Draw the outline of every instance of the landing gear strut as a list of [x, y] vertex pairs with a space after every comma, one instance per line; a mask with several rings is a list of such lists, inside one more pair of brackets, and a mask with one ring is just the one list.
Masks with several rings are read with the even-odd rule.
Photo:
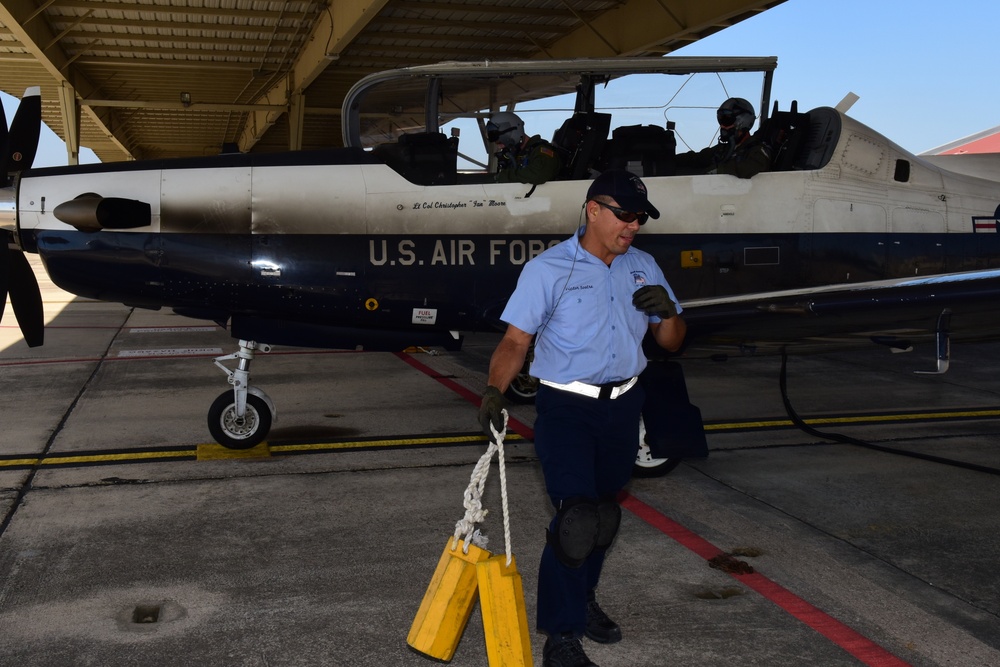
[[931, 371], [927, 371], [915, 370], [914, 373], [924, 375], [939, 375], [947, 372], [950, 365], [950, 332], [951, 310], [948, 308], [943, 309], [938, 318], [936, 328], [936, 357], [937, 365], [935, 370]]
[[[252, 341], [239, 340], [240, 351], [215, 358], [214, 363], [227, 374], [233, 390], [224, 392], [216, 398], [208, 412], [208, 429], [217, 442], [227, 448], [240, 450], [252, 448], [264, 440], [276, 418], [276, 411], [270, 398], [258, 388], [249, 386], [249, 368], [257, 350], [266, 353], [270, 351], [270, 346]], [[236, 370], [231, 370], [221, 362], [234, 359], [238, 360]]]

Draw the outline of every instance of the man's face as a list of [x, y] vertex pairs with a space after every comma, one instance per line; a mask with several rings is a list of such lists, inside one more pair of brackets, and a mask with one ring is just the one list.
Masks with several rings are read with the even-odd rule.
[[505, 133], [507, 134], [500, 135], [496, 141], [495, 144], [502, 150], [508, 147], [514, 148], [518, 147], [516, 142], [506, 143], [508, 142], [504, 140], [510, 140], [513, 135], [510, 133]]
[[614, 209], [621, 211], [616, 201], [608, 197], [602, 197], [601, 200], [589, 200], [586, 205], [588, 225], [582, 241], [584, 248], [609, 265], [615, 256], [624, 254], [631, 245], [640, 227], [638, 219], [628, 222], [622, 221]]

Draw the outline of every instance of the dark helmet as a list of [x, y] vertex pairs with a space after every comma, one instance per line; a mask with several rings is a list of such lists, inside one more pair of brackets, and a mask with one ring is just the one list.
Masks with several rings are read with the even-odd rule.
[[488, 140], [495, 143], [502, 143], [506, 146], [517, 146], [525, 136], [524, 128], [524, 124], [521, 118], [512, 112], [500, 112], [492, 116], [486, 126]]
[[755, 110], [751, 103], [745, 99], [733, 97], [726, 100], [719, 108], [717, 112], [717, 117], [720, 127], [724, 129], [728, 129], [737, 131], [742, 130], [749, 131], [755, 121]]

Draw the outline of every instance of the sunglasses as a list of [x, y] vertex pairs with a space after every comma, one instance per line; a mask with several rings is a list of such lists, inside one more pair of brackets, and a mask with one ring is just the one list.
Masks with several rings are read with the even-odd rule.
[[595, 199], [593, 201], [599, 205], [609, 210], [621, 221], [627, 223], [631, 223], [637, 221], [640, 226], [645, 224], [649, 217], [648, 213], [638, 213], [627, 211], [624, 209], [607, 204]]

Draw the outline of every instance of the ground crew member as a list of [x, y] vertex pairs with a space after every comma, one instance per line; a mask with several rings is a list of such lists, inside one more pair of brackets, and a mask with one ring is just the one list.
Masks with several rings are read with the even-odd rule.
[[676, 352], [687, 331], [676, 298], [652, 256], [631, 246], [638, 230], [648, 217], [660, 217], [639, 177], [622, 169], [602, 173], [589, 187], [584, 208], [585, 225], [571, 238], [527, 262], [501, 318], [509, 325], [491, 359], [488, 383], [480, 409], [480, 422], [486, 432], [502, 425], [503, 393], [521, 369], [530, 345], [535, 338], [531, 375], [541, 380], [536, 399], [535, 448], [542, 466], [547, 491], [556, 509], [541, 559], [538, 583], [537, 628], [548, 636], [543, 652], [545, 667], [587, 667], [593, 665], [584, 652], [581, 637], [601, 643], [619, 642], [622, 630], [598, 605], [595, 594], [606, 552], [618, 530], [620, 510], [615, 497], [629, 480], [638, 449], [638, 425], [644, 394], [636, 379], [647, 363], [640, 344], [648, 329], [661, 347]]

